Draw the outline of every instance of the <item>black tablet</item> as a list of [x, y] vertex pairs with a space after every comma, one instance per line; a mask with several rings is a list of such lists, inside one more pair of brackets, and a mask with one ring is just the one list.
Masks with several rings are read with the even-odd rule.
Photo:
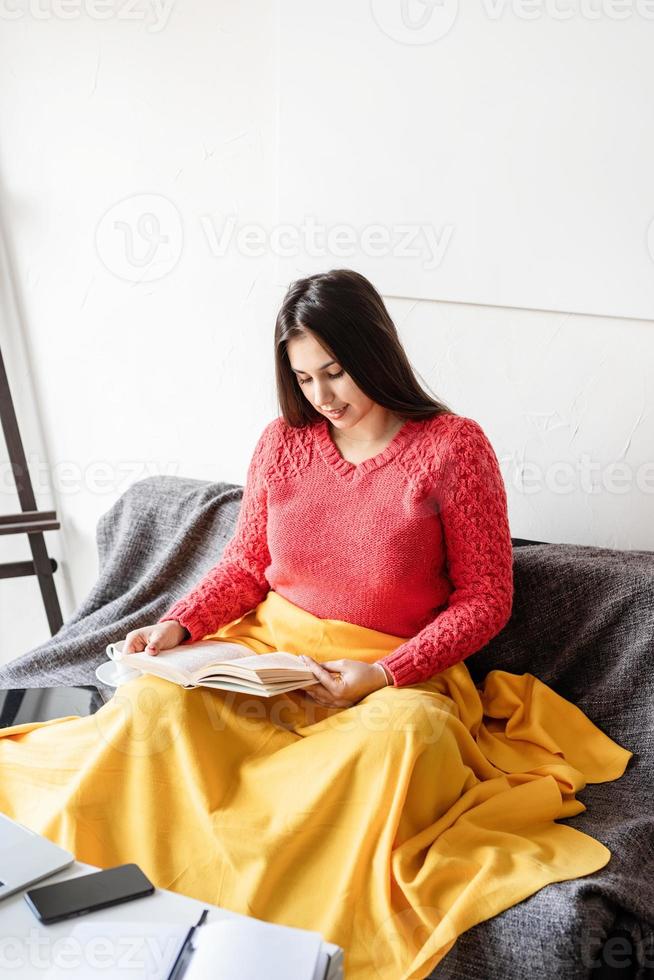
[[36, 721], [46, 721], [54, 718], [72, 715], [90, 715], [105, 703], [95, 685], [66, 686], [35, 688], [21, 688], [0, 690], [0, 728]]

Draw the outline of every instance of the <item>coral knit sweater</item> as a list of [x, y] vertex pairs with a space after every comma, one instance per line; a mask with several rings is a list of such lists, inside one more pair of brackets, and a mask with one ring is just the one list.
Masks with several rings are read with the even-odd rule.
[[494, 450], [480, 425], [473, 419], [447, 412], [424, 420], [408, 420], [382, 452], [356, 465], [344, 459], [332, 440], [327, 419], [301, 427], [290, 427], [281, 415], [266, 426], [257, 443], [249, 465], [235, 532], [218, 561], [188, 594], [179, 599], [159, 621], [177, 620], [191, 633], [185, 642], [193, 642], [242, 616], [261, 602], [270, 589], [317, 617], [342, 620], [407, 639], [381, 660], [398, 688], [425, 680], [480, 649], [505, 626], [510, 616], [513, 598], [512, 548], [504, 484]]

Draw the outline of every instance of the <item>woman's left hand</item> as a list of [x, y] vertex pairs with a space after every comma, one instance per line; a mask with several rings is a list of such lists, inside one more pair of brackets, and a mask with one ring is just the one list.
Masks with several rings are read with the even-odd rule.
[[347, 659], [339, 659], [320, 663], [307, 656], [299, 656], [301, 660], [311, 669], [320, 683], [304, 689], [304, 693], [321, 705], [333, 707], [347, 707], [357, 702], [368, 694], [384, 686], [384, 677], [381, 669], [369, 663]]

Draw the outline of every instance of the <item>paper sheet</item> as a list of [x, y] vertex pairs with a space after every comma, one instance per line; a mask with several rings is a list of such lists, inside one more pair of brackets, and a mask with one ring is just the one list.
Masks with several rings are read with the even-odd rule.
[[[145, 922], [98, 920], [74, 925], [68, 937], [60, 937], [48, 947], [45, 942], [39, 945], [39, 972], [43, 980], [89, 980], [96, 975], [106, 980], [166, 980], [190, 926], [168, 921]], [[195, 931], [193, 938], [194, 951], [182, 980], [259, 980], [265, 976], [266, 980], [314, 980], [322, 946], [322, 936], [317, 932], [274, 925], [252, 918], [245, 920], [231, 918], [206, 923]], [[47, 964], [50, 968], [44, 973], [40, 973]]]
[[225, 920], [207, 923], [196, 931], [193, 939], [197, 938], [196, 948], [183, 980], [260, 980], [264, 977], [268, 980], [313, 980], [322, 944], [322, 936], [317, 932], [278, 926], [252, 918], [247, 920]]
[[[99, 920], [75, 924], [68, 936], [58, 938], [50, 943], [41, 942], [39, 946], [39, 975], [45, 980], [89, 980], [96, 975], [104, 980], [123, 980], [128, 977], [132, 980], [166, 980], [190, 926], [171, 921], [147, 922]], [[46, 973], [42, 972], [46, 965], [50, 967]]]

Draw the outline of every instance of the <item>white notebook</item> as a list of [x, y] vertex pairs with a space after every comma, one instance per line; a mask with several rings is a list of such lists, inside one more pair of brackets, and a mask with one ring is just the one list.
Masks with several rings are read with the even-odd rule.
[[[241, 915], [231, 916], [206, 922], [194, 931], [192, 944], [194, 948], [182, 980], [287, 980], [343, 980], [343, 951], [337, 945], [325, 942], [318, 932], [273, 924]], [[44, 980], [92, 980], [96, 976], [108, 980], [166, 980], [187, 934], [190, 926], [168, 921], [151, 922], [103, 920], [98, 913], [86, 922], [74, 924], [65, 942], [66, 956], [52, 957], [54, 962], [50, 969], [40, 974]]]

